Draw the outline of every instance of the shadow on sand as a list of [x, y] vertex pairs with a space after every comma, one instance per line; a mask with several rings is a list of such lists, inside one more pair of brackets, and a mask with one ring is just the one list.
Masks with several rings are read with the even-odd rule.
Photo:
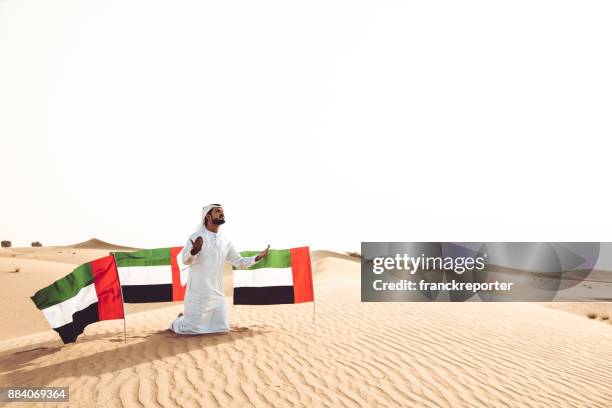
[[[22, 350], [2, 357], [2, 374], [0, 374], [0, 384], [6, 385], [25, 386], [33, 385], [45, 386], [60, 378], [88, 376], [99, 376], [105, 373], [115, 372], [147, 362], [157, 361], [197, 350], [203, 350], [209, 347], [253, 338], [269, 331], [268, 327], [255, 325], [247, 328], [232, 328], [229, 333], [220, 333], [200, 335], [178, 335], [168, 330], [156, 332], [128, 335], [125, 343], [122, 334], [90, 336], [77, 343], [60, 347], [38, 347], [27, 350]], [[112, 342], [112, 348], [72, 358], [72, 352], [76, 347], [83, 348], [88, 342], [93, 349], [99, 345], [94, 342], [107, 349]], [[34, 360], [57, 353], [56, 360], [63, 360], [50, 365], [40, 367]]]

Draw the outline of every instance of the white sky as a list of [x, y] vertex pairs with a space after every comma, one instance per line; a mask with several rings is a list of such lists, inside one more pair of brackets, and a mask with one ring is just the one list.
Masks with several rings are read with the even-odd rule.
[[198, 221], [201, 205], [220, 201], [226, 209], [226, 229], [240, 249], [258, 249], [268, 243], [277, 248], [308, 244], [315, 249], [359, 250], [360, 241], [525, 241], [612, 240], [611, 166], [609, 141], [612, 131], [612, 4], [608, 1], [306, 1], [52, 1], [0, 0], [0, 237], [24, 246], [37, 239], [48, 245], [78, 242], [94, 236], [115, 243], [145, 247], [182, 245]]

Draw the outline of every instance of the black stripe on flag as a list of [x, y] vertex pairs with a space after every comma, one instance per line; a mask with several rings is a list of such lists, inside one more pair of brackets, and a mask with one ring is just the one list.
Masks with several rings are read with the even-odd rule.
[[89, 324], [99, 321], [98, 306], [98, 302], [95, 302], [84, 309], [76, 312], [72, 316], [73, 322], [53, 329], [58, 333], [65, 344], [75, 342], [78, 336], [83, 333], [85, 327]]
[[162, 302], [173, 301], [173, 295], [172, 284], [155, 284], [153, 285], [128, 285], [122, 286], [123, 299], [124, 303], [141, 303]]
[[264, 287], [235, 287], [234, 290], [233, 301], [235, 305], [260, 305], [283, 304], [291, 304], [295, 303], [294, 298], [294, 286], [266, 286]]

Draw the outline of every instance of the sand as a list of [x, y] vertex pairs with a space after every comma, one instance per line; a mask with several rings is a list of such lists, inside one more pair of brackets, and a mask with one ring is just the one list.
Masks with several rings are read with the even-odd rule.
[[[166, 330], [170, 321], [183, 309], [181, 304], [142, 305], [150, 310], [128, 308], [126, 342], [123, 336], [123, 320], [91, 324], [75, 344], [63, 345], [28, 297], [40, 288], [71, 271], [76, 264], [108, 254], [108, 247], [60, 247], [0, 250], [1, 316], [0, 385], [70, 386], [70, 406], [127, 406], [286, 407], [290, 406], [455, 407], [611, 407], [612, 392], [612, 326], [608, 320], [588, 319], [586, 310], [563, 311], [538, 303], [360, 303], [359, 259], [327, 251], [313, 252], [317, 320], [313, 321], [313, 305], [230, 306], [231, 333], [180, 337]], [[601, 306], [589, 304], [594, 310]]]

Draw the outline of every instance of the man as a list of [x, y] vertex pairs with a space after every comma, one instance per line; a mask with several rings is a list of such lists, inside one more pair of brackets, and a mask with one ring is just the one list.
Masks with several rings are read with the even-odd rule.
[[267, 256], [269, 251], [269, 246], [255, 257], [242, 257], [235, 249], [231, 241], [219, 231], [219, 227], [226, 222], [221, 204], [210, 204], [203, 208], [202, 221], [196, 230], [189, 238], [182, 252], [182, 260], [185, 265], [190, 265], [184, 302], [184, 314], [180, 314], [171, 324], [171, 330], [178, 334], [199, 334], [229, 331], [229, 324], [227, 307], [224, 290], [223, 273], [223, 267], [224, 261], [229, 261], [237, 268], [246, 269]]

